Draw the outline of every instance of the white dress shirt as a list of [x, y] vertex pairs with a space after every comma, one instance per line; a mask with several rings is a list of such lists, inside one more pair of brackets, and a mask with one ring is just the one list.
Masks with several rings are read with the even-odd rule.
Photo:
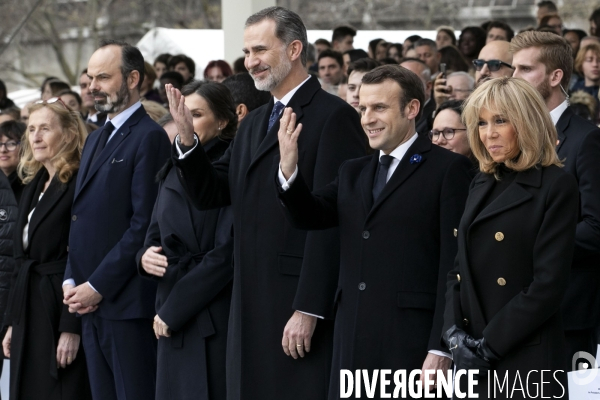
[[561, 103], [561, 104], [551, 111], [550, 110], [550, 114], [553, 124], [556, 125], [558, 121], [564, 112], [568, 107], [568, 101], [566, 100]]

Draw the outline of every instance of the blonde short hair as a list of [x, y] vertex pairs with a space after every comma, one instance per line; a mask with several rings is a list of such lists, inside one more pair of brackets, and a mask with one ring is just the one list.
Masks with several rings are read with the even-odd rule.
[[574, 67], [575, 71], [582, 75], [583, 75], [583, 71], [582, 67], [584, 60], [585, 62], [586, 55], [588, 51], [592, 51], [597, 57], [600, 57], [600, 43], [596, 42], [592, 42], [588, 44], [578, 50], [574, 63]]
[[523, 171], [534, 167], [539, 164], [543, 166], [555, 165], [562, 166], [555, 149], [557, 141], [557, 132], [551, 118], [544, 101], [539, 93], [527, 82], [518, 78], [504, 77], [490, 80], [479, 86], [471, 95], [464, 106], [462, 117], [467, 129], [469, 143], [473, 154], [479, 162], [480, 170], [485, 173], [497, 175], [499, 165], [492, 158], [482, 142], [479, 133], [479, 123], [481, 111], [486, 109], [503, 117], [513, 126], [517, 135], [517, 144], [521, 154], [516, 159], [504, 161], [505, 166], [516, 171]]
[[[53, 163], [56, 170], [56, 177], [63, 183], [67, 183], [79, 168], [82, 150], [87, 134], [87, 130], [79, 112], [71, 111], [59, 102], [35, 104], [29, 108], [30, 115], [43, 108], [48, 108], [57, 115], [64, 137], [59, 149], [53, 159]], [[17, 169], [18, 175], [22, 180], [26, 184], [32, 181], [34, 177], [43, 166], [43, 164], [35, 160], [29, 139], [29, 129], [25, 129], [24, 138], [21, 144], [21, 149], [22, 155]]]

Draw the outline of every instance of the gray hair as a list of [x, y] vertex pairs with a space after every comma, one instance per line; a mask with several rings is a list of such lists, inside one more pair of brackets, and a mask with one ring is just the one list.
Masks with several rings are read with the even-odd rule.
[[450, 73], [447, 77], [447, 78], [454, 77], [464, 77], [467, 81], [469, 90], [473, 90], [475, 85], [475, 80], [471, 75], [466, 72], [462, 71], [458, 71], [456, 72]]
[[418, 40], [413, 44], [413, 48], [424, 46], [428, 46], [434, 51], [438, 51], [436, 42], [430, 39], [426, 38], [422, 38]]
[[268, 7], [252, 15], [246, 20], [245, 27], [251, 26], [261, 22], [266, 19], [272, 20], [276, 23], [275, 33], [276, 37], [280, 40], [287, 46], [297, 39], [302, 43], [301, 59], [302, 65], [306, 67], [307, 61], [307, 54], [308, 44], [306, 28], [300, 17], [292, 11], [282, 7]]

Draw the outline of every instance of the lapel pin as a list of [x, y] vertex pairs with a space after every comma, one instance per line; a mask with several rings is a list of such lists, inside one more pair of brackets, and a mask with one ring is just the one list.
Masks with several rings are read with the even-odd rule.
[[422, 158], [423, 157], [419, 154], [414, 154], [416, 155], [411, 156], [410, 160], [410, 164], [413, 164], [421, 162]]

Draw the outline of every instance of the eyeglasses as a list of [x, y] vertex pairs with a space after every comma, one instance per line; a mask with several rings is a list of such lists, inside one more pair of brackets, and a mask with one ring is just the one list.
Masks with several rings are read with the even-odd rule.
[[35, 104], [52, 104], [58, 102], [64, 106], [67, 110], [71, 110], [70, 109], [63, 101], [60, 97], [54, 97], [47, 100], [39, 100], [34, 103]]
[[505, 66], [509, 68], [514, 69], [515, 68], [511, 65], [507, 63], [500, 60], [489, 60], [477, 59], [472, 61], [472, 62], [474, 66], [477, 71], [481, 71], [484, 65], [487, 64], [490, 71], [491, 72], [495, 72], [499, 70], [502, 66]]
[[429, 133], [429, 138], [433, 141], [438, 141], [441, 134], [446, 140], [449, 140], [453, 138], [455, 134], [455, 131], [466, 131], [466, 128], [444, 128], [442, 131], [434, 129], [432, 129]]
[[16, 147], [21, 143], [17, 141], [10, 141], [6, 142], [0, 142], [0, 152], [2, 149], [2, 147], [5, 147], [8, 152], [13, 151], [17, 148]]

